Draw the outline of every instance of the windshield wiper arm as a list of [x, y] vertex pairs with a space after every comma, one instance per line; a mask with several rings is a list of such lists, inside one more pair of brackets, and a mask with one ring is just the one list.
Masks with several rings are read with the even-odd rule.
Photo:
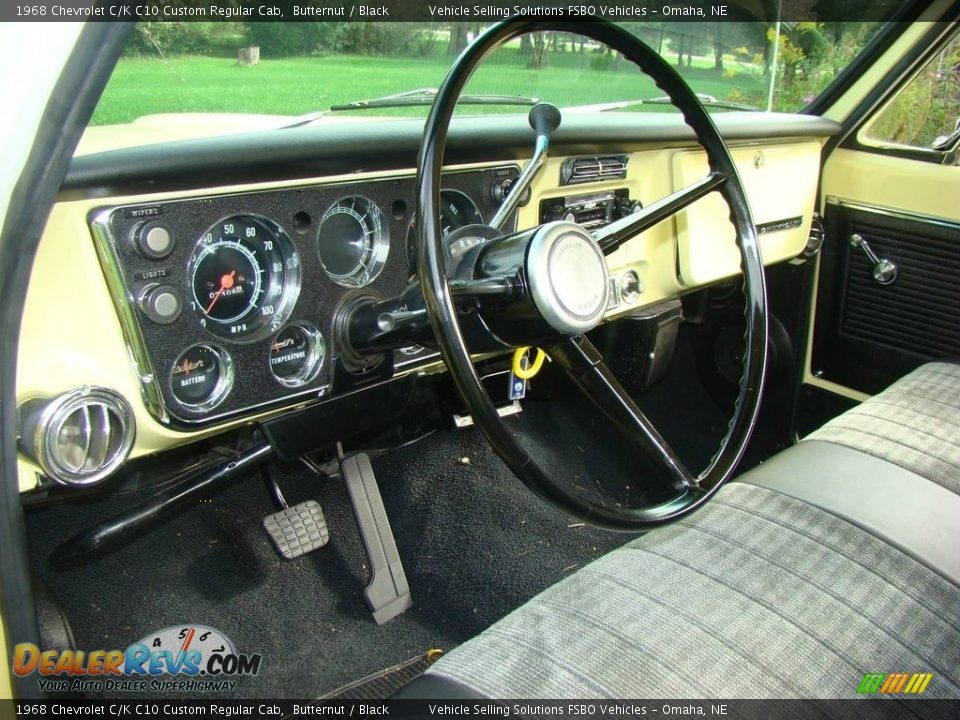
[[[718, 99], [714, 96], [702, 93], [696, 93], [696, 97], [701, 104], [708, 107], [714, 107], [724, 109], [754, 111], [758, 111], [758, 108], [746, 104], [723, 100]], [[662, 97], [648, 98], [640, 101], [641, 104], [659, 104], [672, 105], [673, 101], [668, 96], [660, 96]]]
[[[383, 108], [432, 105], [439, 90], [433, 88], [425, 88], [371, 99], [359, 100], [331, 106], [329, 110], [333, 112], [377, 108]], [[539, 99], [520, 96], [487, 94], [465, 94], [458, 97], [457, 104], [480, 105], [508, 105], [531, 106], [538, 104]]]
[[[301, 127], [310, 124], [331, 112], [336, 112], [382, 108], [391, 108], [425, 106], [432, 106], [438, 91], [434, 88], [425, 88], [369, 99], [353, 101], [348, 103], [333, 105], [327, 110], [309, 113], [299, 117], [289, 124], [283, 125], [281, 129]], [[458, 105], [488, 105], [533, 106], [540, 102], [538, 98], [509, 95], [497, 95], [493, 94], [473, 95], [461, 95], [457, 102]]]
[[[623, 109], [640, 105], [673, 105], [672, 100], [666, 96], [617, 101], [592, 105], [565, 108], [566, 112], [575, 111], [604, 112]], [[708, 94], [698, 93], [695, 95], [702, 105], [724, 109], [750, 111], [757, 112], [759, 108], [745, 104], [722, 100]]]

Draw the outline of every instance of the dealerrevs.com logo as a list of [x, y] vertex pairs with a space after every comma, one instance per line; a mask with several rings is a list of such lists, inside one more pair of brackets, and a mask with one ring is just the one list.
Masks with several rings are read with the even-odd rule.
[[176, 692], [233, 691], [240, 677], [257, 675], [263, 657], [259, 654], [239, 654], [230, 639], [214, 628], [194, 624], [169, 627], [151, 634], [122, 650], [42, 650], [32, 643], [21, 643], [14, 647], [13, 672], [20, 677], [36, 674], [41, 690], [47, 692]]

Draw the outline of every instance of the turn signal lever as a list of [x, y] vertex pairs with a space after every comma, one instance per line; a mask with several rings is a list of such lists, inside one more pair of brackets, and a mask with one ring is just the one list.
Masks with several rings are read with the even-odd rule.
[[[481, 235], [483, 239], [454, 262], [448, 261], [449, 286], [461, 318], [461, 329], [469, 346], [476, 352], [505, 347], [484, 321], [469, 321], [480, 307], [499, 308], [523, 299], [528, 293], [517, 272], [522, 267], [530, 232], [521, 232], [505, 238], [500, 232], [521, 201], [531, 184], [546, 162], [550, 137], [562, 121], [558, 107], [548, 103], [539, 103], [530, 110], [528, 120], [536, 135], [535, 149], [530, 162], [514, 183], [489, 225]], [[407, 345], [435, 346], [435, 340], [419, 282], [414, 282], [399, 296], [379, 301], [369, 297], [357, 296], [342, 305], [335, 314], [334, 340], [346, 368], [364, 368], [364, 359]], [[493, 260], [480, 261], [490, 250], [505, 241], [506, 250]], [[478, 233], [481, 229], [471, 226], [454, 232]]]
[[341, 322], [335, 324], [335, 331], [340, 344], [348, 346], [349, 350], [362, 355], [376, 354], [407, 345], [432, 345], [433, 334], [427, 314], [422, 292], [418, 283], [413, 283], [399, 296], [380, 301], [361, 301], [345, 309]]
[[532, 182], [542, 169], [547, 160], [550, 137], [561, 123], [561, 113], [557, 107], [548, 103], [539, 103], [532, 108], [528, 117], [529, 122], [536, 134], [535, 150], [531, 160], [517, 180], [511, 185], [509, 193], [489, 224], [499, 230], [503, 230], [507, 221], [518, 206]]

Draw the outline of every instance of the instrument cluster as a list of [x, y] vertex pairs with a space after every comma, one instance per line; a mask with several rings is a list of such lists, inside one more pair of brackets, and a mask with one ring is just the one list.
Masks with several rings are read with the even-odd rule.
[[[148, 409], [159, 421], [175, 426], [195, 426], [234, 417], [279, 404], [308, 401], [331, 393], [339, 364], [332, 332], [336, 307], [358, 292], [387, 298], [400, 292], [415, 272], [414, 177], [406, 176], [96, 209], [89, 217], [98, 252], [122, 321]], [[441, 222], [444, 233], [491, 218], [519, 170], [513, 166], [445, 173]], [[389, 360], [395, 367], [433, 361], [437, 354], [422, 348], [405, 348]]]

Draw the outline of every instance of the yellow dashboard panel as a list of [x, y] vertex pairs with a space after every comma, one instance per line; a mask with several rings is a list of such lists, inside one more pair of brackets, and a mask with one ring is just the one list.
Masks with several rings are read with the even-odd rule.
[[[304, 181], [273, 182], [128, 196], [59, 201], [52, 210], [37, 254], [25, 308], [20, 344], [17, 384], [18, 405], [31, 398], [52, 396], [84, 385], [106, 386], [120, 393], [131, 404], [137, 429], [131, 457], [140, 457], [181, 445], [292, 407], [273, 408], [193, 429], [176, 428], [161, 421], [148, 407], [129, 331], [122, 323], [91, 234], [90, 215], [96, 209], [275, 190], [320, 187], [361, 181], [411, 178], [413, 169], [403, 171], [355, 174]], [[676, 218], [657, 225], [609, 257], [612, 278], [632, 269], [640, 277], [642, 291], [636, 301], [611, 310], [610, 315], [622, 314], [739, 273], [739, 263], [724, 202], [718, 197], [706, 197]], [[758, 222], [774, 222], [800, 217], [799, 224], [763, 234], [762, 246], [765, 262], [771, 263], [797, 256], [804, 246], [813, 208], [821, 145], [817, 140], [788, 140], [744, 142], [732, 148]], [[543, 201], [574, 195], [589, 195], [614, 186], [646, 205], [705, 175], [704, 153], [685, 148], [652, 148], [629, 155], [625, 178], [561, 188], [558, 180], [565, 157], [551, 158], [533, 184], [531, 200], [518, 210], [518, 228], [532, 227], [540, 222]], [[21, 457], [19, 482], [22, 491], [37, 485], [39, 469]], [[475, 164], [449, 170], [475, 170], [505, 165], [501, 162]], [[405, 239], [396, 239], [390, 252], [399, 252]], [[315, 400], [308, 396], [294, 401], [293, 406]]]

